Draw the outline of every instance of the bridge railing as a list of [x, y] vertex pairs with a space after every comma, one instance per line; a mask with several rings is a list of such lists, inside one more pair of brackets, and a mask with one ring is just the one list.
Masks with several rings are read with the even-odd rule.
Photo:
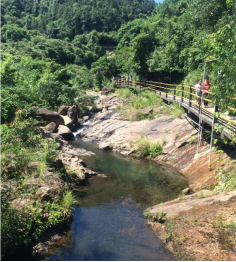
[[[188, 105], [188, 108], [193, 107], [196, 109], [203, 110], [209, 114], [213, 115], [213, 112], [194, 101], [193, 99], [200, 98], [202, 99], [202, 103], [205, 101], [214, 105], [216, 103], [211, 99], [211, 96], [208, 98], [201, 96], [196, 95], [196, 91], [199, 90], [193, 86], [170, 84], [160, 82], [150, 81], [142, 81], [138, 79], [134, 79], [126, 81], [126, 78], [120, 78], [116, 80], [117, 85], [119, 86], [136, 87], [141, 89], [145, 87], [157, 93], [160, 97], [165, 98], [174, 102]], [[219, 118], [223, 120], [225, 124], [233, 125], [236, 129], [236, 122], [229, 119], [220, 114]], [[212, 92], [204, 90], [204, 94], [212, 95]], [[235, 112], [235, 108], [228, 106], [228, 109]], [[228, 98], [234, 101], [236, 98]]]

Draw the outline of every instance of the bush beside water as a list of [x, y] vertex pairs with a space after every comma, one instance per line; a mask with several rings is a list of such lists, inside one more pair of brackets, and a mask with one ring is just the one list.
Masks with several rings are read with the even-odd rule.
[[163, 150], [163, 148], [160, 143], [161, 142], [150, 142], [147, 136], [141, 135], [140, 138], [133, 142], [131, 144], [135, 151], [142, 157], [150, 156], [152, 158], [156, 157], [158, 155], [162, 154]]
[[[59, 153], [57, 144], [53, 141], [49, 141], [42, 138], [37, 128], [39, 122], [33, 118], [35, 112], [29, 108], [15, 111], [15, 119], [12, 123], [1, 125], [2, 156], [1, 159], [2, 175], [1, 206], [1, 215], [2, 259], [14, 253], [17, 248], [21, 246], [27, 246], [33, 241], [37, 240], [45, 230], [53, 226], [68, 220], [72, 213], [72, 206], [74, 202], [74, 197], [71, 190], [67, 187], [62, 195], [55, 195], [51, 201], [43, 201], [37, 194], [38, 191], [37, 184], [29, 183], [29, 179], [39, 178], [39, 184], [43, 184], [43, 173], [45, 168], [50, 166], [52, 169], [55, 156]], [[25, 199], [30, 200], [29, 203], [22, 208], [13, 208], [12, 201], [16, 199], [21, 201]], [[33, 165], [29, 166], [30, 162]]]

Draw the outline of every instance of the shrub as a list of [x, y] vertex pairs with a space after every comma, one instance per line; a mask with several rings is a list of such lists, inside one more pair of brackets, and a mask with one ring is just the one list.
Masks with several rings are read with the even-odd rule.
[[71, 216], [72, 209], [72, 205], [77, 201], [75, 201], [75, 197], [72, 195], [72, 191], [69, 190], [69, 189], [66, 189], [64, 193], [63, 192], [62, 203], [61, 205], [63, 209], [63, 214], [64, 218], [68, 218], [67, 219]]
[[147, 136], [141, 135], [140, 138], [133, 142], [132, 145], [135, 150], [139, 155], [143, 157], [148, 156], [149, 156], [152, 158], [156, 157], [158, 155], [162, 154], [163, 150], [163, 148], [160, 144], [160, 142], [150, 142]]
[[[174, 103], [167, 107], [164, 103], [161, 98], [160, 98], [152, 92], [148, 90], [145, 90], [141, 92], [138, 88], [137, 91], [133, 90], [133, 91], [127, 88], [125, 89], [120, 89], [116, 91], [119, 99], [128, 100], [129, 103], [119, 107], [117, 110], [123, 117], [127, 118], [131, 121], [144, 120], [145, 118], [152, 119], [157, 115], [161, 113], [162, 114], [167, 114], [174, 118], [180, 117], [185, 112], [183, 108], [177, 104]], [[147, 116], [143, 116], [141, 109], [148, 108], [148, 107], [153, 108], [153, 113]]]

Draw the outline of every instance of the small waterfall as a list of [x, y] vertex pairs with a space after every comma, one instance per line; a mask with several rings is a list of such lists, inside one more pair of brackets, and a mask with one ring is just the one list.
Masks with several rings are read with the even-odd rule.
[[86, 126], [90, 124], [91, 122], [91, 120], [87, 120], [89, 121], [84, 122], [77, 131], [73, 132], [74, 136], [75, 137], [82, 132], [83, 132], [83, 131], [85, 127]]

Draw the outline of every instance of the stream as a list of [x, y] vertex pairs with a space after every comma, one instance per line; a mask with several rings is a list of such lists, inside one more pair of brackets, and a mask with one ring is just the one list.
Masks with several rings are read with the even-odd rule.
[[76, 136], [75, 140], [70, 142], [71, 145], [93, 151], [96, 155], [85, 157], [81, 157], [90, 169], [106, 176], [107, 177], [100, 177], [96, 176], [89, 179], [89, 183], [85, 186], [79, 188], [77, 196], [78, 204], [74, 208], [71, 234], [57, 250], [53, 250], [46, 260], [81, 261], [117, 261], [123, 260], [141, 261], [139, 260], [166, 261], [175, 260], [174, 256], [166, 249], [164, 244], [159, 240], [147, 226], [143, 212], [147, 207], [176, 198], [182, 189], [186, 188], [188, 184], [186, 180], [182, 175], [168, 167], [161, 165], [149, 160], [122, 156], [114, 152], [98, 150], [95, 144], [83, 141]]

